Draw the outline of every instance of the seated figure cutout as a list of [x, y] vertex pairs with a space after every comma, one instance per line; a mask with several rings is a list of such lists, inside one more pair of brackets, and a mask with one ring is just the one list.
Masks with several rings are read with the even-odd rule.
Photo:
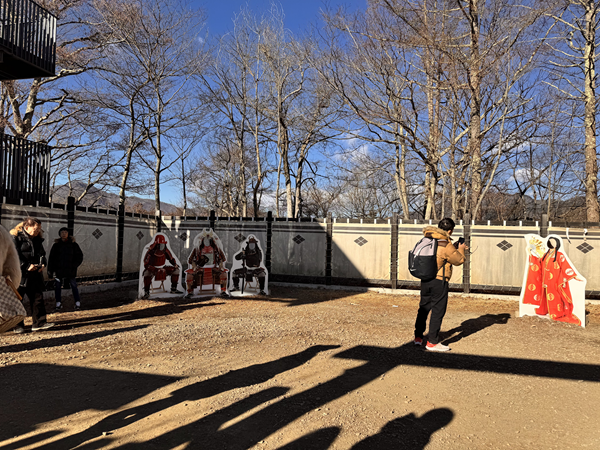
[[241, 248], [234, 256], [229, 289], [230, 295], [237, 296], [268, 295], [268, 273], [264, 261], [264, 255], [259, 241], [254, 235], [250, 235], [241, 244]]
[[224, 268], [227, 260], [221, 241], [215, 232], [211, 229], [205, 229], [194, 238], [192, 251], [189, 256], [188, 261], [188, 268], [186, 271], [186, 282], [187, 298], [194, 296], [209, 296], [220, 295], [224, 297], [228, 297], [227, 287], [228, 275], [228, 269]]
[[140, 265], [140, 273], [138, 289], [140, 298], [145, 299], [149, 298], [170, 297], [183, 294], [183, 291], [178, 289], [179, 279], [182, 270], [182, 266], [179, 260], [174, 254], [169, 244], [168, 237], [163, 233], [156, 233], [148, 244], [144, 248], [142, 252], [142, 257]]

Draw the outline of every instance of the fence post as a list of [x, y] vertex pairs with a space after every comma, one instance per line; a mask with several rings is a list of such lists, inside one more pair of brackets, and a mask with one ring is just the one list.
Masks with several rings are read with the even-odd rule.
[[67, 201], [67, 227], [71, 236], [75, 235], [74, 234], [75, 212], [75, 198], [71, 196], [68, 196]]
[[325, 284], [327, 285], [331, 285], [332, 271], [332, 241], [333, 223], [332, 214], [328, 213], [326, 221], [326, 256], [325, 279], [326, 277]]
[[155, 215], [156, 229], [157, 232], [161, 232], [162, 230], [162, 214], [160, 209], [155, 211]]
[[463, 292], [467, 294], [470, 293], [471, 288], [470, 265], [470, 257], [471, 237], [471, 220], [470, 215], [468, 212], [464, 217], [463, 231], [464, 233], [465, 243], [467, 247], [465, 250], [465, 261], [463, 267]]
[[390, 267], [391, 289], [397, 289], [398, 273], [398, 214], [394, 211], [391, 223], [391, 248]]
[[542, 217], [540, 231], [540, 236], [545, 238], [548, 234], [548, 215], [546, 214], [542, 214]]
[[214, 210], [211, 210], [210, 212], [209, 221], [210, 227], [214, 232], [216, 217], [216, 215]]
[[118, 218], [117, 241], [117, 258], [116, 281], [121, 283], [123, 276], [123, 265], [124, 243], [124, 233], [125, 211], [125, 205], [120, 203], [118, 210]]
[[265, 265], [268, 273], [271, 274], [271, 263], [272, 241], [272, 230], [273, 216], [271, 211], [268, 211], [267, 215], [267, 219], [266, 246]]

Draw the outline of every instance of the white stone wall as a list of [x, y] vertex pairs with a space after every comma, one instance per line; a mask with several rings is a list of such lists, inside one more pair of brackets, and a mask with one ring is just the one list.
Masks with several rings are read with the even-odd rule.
[[277, 221], [272, 224], [272, 257], [271, 274], [316, 277], [324, 277], [326, 264], [326, 225], [322, 220], [318, 222], [287, 222]]
[[[391, 225], [388, 220], [381, 220], [376, 223], [355, 223], [343, 219], [334, 221], [332, 228], [331, 274], [333, 279], [380, 280], [386, 283], [390, 278], [391, 244]], [[471, 285], [520, 288], [526, 261], [524, 236], [529, 233], [539, 234], [539, 228], [530, 226], [478, 226], [471, 226]], [[272, 221], [271, 275], [324, 278], [326, 273], [327, 224], [323, 218], [310, 222]], [[78, 272], [79, 276], [109, 276], [115, 274], [117, 261], [117, 216], [113, 214], [76, 210], [74, 234], [84, 254], [84, 261]], [[600, 290], [600, 266], [597, 262], [600, 251], [600, 230], [550, 227], [547, 233], [562, 236], [566, 252], [577, 268], [588, 279], [587, 290]], [[28, 216], [40, 219], [45, 233], [45, 248], [48, 253], [60, 228], [67, 225], [67, 211], [61, 207], [48, 208], [2, 204], [1, 222], [8, 230]], [[259, 240], [266, 257], [268, 222], [261, 220], [216, 220], [214, 230], [221, 239], [230, 267], [232, 258], [249, 234], [254, 234]], [[123, 272], [137, 272], [143, 248], [157, 231], [154, 218], [132, 217], [126, 215], [124, 233]], [[195, 236], [209, 226], [209, 219], [184, 219], [166, 217], [162, 231], [168, 236], [172, 250], [185, 266]], [[422, 236], [423, 224], [400, 223], [398, 227], [398, 281], [417, 281], [408, 273], [408, 253]], [[462, 284], [463, 267], [454, 267], [451, 283]], [[463, 227], [459, 223], [452, 236], [456, 239], [463, 236]]]
[[353, 278], [377, 280], [390, 280], [391, 228], [386, 219], [382, 224], [372, 224], [348, 223], [337, 221], [333, 224], [332, 247], [332, 276], [342, 278]]
[[84, 255], [84, 260], [78, 271], [78, 276], [82, 277], [112, 274], [116, 272], [117, 258], [117, 216], [113, 214], [106, 214], [75, 211], [75, 218], [74, 235]]

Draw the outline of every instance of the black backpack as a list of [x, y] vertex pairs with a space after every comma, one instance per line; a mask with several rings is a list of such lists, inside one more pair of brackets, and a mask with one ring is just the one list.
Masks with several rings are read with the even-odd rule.
[[424, 281], [428, 281], [436, 278], [438, 269], [437, 262], [437, 253], [438, 243], [436, 238], [424, 237], [416, 244], [413, 250], [409, 251], [409, 255], [408, 259], [409, 263], [409, 270], [411, 275]]

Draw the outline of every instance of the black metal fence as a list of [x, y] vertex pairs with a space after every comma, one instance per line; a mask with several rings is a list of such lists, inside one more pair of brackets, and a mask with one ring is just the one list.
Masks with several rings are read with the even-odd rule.
[[31, 141], [0, 133], [0, 197], [5, 197], [9, 203], [18, 203], [22, 200], [24, 204], [34, 205], [38, 203], [43, 206], [49, 204], [50, 184], [50, 157], [51, 149], [48, 145]]
[[2, 62], [0, 66], [0, 79], [16, 79], [40, 77], [54, 75], [55, 69], [56, 51], [56, 17], [48, 11], [31, 0], [0, 0], [0, 49], [4, 53]]

